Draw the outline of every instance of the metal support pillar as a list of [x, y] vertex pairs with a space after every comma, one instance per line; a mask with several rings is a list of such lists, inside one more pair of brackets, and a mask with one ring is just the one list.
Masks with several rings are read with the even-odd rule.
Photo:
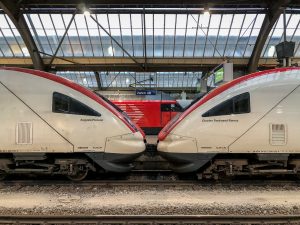
[[290, 2], [292, 1], [290, 0], [278, 0], [272, 4], [273, 5], [269, 7], [267, 14], [266, 14], [262, 25], [258, 36], [251, 56], [249, 60], [248, 67], [248, 72], [251, 73], [256, 71], [258, 66], [259, 59], [260, 59], [263, 48], [270, 32], [272, 28], [283, 12], [284, 10], [284, 6]]
[[95, 71], [94, 72], [97, 84], [98, 89], [101, 90], [102, 88], [102, 84], [99, 72]]
[[0, 0], [0, 6], [9, 17], [13, 23], [20, 34], [27, 48], [32, 60], [34, 68], [40, 70], [44, 70], [45, 66], [43, 61], [39, 53], [38, 49], [34, 40], [31, 34], [28, 26], [24, 17], [24, 16], [21, 11], [20, 1], [12, 0]]

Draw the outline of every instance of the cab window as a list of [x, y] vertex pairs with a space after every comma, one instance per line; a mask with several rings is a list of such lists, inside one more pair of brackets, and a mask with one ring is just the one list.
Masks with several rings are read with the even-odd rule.
[[223, 115], [240, 114], [249, 113], [250, 111], [250, 95], [247, 91], [246, 93], [241, 94], [234, 97], [230, 99], [225, 101], [214, 107], [202, 115], [202, 117], [220, 116]]
[[171, 104], [169, 104], [163, 103], [165, 104], [161, 104], [161, 111], [164, 112], [170, 112], [171, 110]]
[[84, 104], [75, 99], [63, 94], [56, 92], [53, 93], [52, 111], [56, 113], [74, 114], [79, 115], [96, 116], [100, 116], [102, 115]]

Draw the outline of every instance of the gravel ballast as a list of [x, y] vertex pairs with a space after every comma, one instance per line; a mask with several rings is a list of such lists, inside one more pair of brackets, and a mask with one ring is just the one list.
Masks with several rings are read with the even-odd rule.
[[296, 184], [282, 185], [203, 185], [202, 184], [181, 186], [145, 186], [141, 185], [107, 186], [84, 186], [80, 185], [58, 186], [28, 186], [16, 188], [15, 186], [0, 184], [0, 214], [5, 215], [138, 215], [144, 214], [153, 215], [173, 215], [177, 214], [196, 215], [283, 215], [300, 214], [300, 185]]

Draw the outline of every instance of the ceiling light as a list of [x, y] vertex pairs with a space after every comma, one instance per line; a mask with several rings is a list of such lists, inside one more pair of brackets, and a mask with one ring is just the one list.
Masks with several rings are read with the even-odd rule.
[[209, 16], [210, 14], [209, 10], [208, 9], [204, 11], [204, 16]]
[[85, 9], [83, 13], [85, 16], [89, 17], [91, 14], [89, 10], [87, 9]]

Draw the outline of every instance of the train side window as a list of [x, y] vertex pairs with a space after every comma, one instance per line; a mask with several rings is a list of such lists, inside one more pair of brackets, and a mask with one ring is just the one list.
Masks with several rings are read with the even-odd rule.
[[247, 91], [246, 93], [244, 93], [234, 97], [233, 99], [234, 109], [234, 114], [238, 114], [249, 113], [250, 111], [250, 95]]
[[170, 112], [171, 110], [171, 104], [161, 104], [161, 111], [164, 112]]
[[230, 99], [214, 107], [210, 110], [203, 114], [202, 117], [219, 116], [224, 115], [228, 115], [233, 114], [233, 106], [232, 99]]
[[202, 117], [220, 116], [223, 115], [239, 114], [248, 113], [250, 112], [250, 94], [247, 92], [234, 97], [214, 107], [202, 115]]
[[181, 106], [177, 103], [175, 104], [171, 104], [171, 111], [174, 112], [182, 112], [183, 110]]
[[96, 116], [100, 116], [102, 115], [89, 107], [82, 103], [77, 100], [65, 95], [60, 93], [54, 92], [53, 95], [52, 111], [58, 113], [72, 114], [81, 115]]
[[53, 95], [52, 110], [53, 112], [62, 113], [68, 113], [69, 111], [69, 97], [65, 95], [59, 94], [61, 93], [54, 92]]

